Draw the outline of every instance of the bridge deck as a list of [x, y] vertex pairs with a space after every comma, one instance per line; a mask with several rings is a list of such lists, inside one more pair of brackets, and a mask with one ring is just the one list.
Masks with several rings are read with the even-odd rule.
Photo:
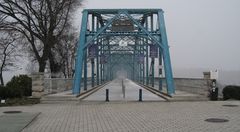
[[130, 80], [128, 79], [124, 79], [125, 91], [125, 99], [124, 97], [122, 87], [122, 79], [116, 79], [107, 85], [91, 95], [84, 99], [84, 101], [105, 101], [106, 97], [106, 89], [109, 89], [109, 100], [112, 101], [138, 101], [139, 97], [139, 89], [142, 89], [142, 95], [143, 101], [163, 101], [165, 100], [156, 95], [150, 92], [139, 86]]

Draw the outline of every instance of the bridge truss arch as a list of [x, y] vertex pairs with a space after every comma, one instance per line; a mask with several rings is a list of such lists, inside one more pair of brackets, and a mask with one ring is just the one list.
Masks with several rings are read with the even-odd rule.
[[[92, 86], [102, 84], [107, 81], [109, 81], [118, 76], [115, 74], [122, 70], [126, 71], [127, 77], [133, 81], [154, 87], [155, 82], [155, 77], [158, 77], [159, 90], [163, 91], [163, 81], [166, 81], [166, 88], [167, 94], [171, 95], [175, 93], [175, 89], [171, 64], [169, 49], [165, 25], [163, 13], [164, 13], [162, 9], [85, 9], [82, 13], [82, 22], [78, 44], [75, 68], [75, 73], [73, 89], [72, 90], [73, 94], [80, 94], [81, 90], [81, 86], [82, 82], [85, 91], [87, 88], [88, 71], [87, 64], [91, 62], [91, 78]], [[159, 69], [155, 69], [155, 60], [158, 60]], [[159, 75], [155, 75], [155, 70], [158, 70]]]

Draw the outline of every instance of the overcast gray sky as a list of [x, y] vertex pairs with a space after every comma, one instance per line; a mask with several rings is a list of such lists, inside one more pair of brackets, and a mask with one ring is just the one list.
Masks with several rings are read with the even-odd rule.
[[83, 4], [83, 8], [162, 8], [165, 12], [165, 18], [170, 48], [171, 56], [173, 67], [178, 68], [204, 68], [224, 70], [240, 70], [240, 52], [240, 0], [86, 0]]

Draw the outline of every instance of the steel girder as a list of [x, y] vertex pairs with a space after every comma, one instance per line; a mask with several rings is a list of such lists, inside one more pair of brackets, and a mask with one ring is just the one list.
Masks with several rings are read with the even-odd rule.
[[[162, 91], [162, 78], [164, 77], [162, 73], [162, 64], [164, 69], [167, 87], [167, 92], [170, 96], [175, 93], [175, 89], [174, 84], [170, 57], [163, 12], [161, 9], [87, 9], [83, 11], [82, 22], [77, 52], [74, 81], [73, 90], [73, 94], [79, 94], [81, 91], [81, 84], [84, 79], [84, 89], [87, 90], [87, 74], [88, 70], [87, 68], [88, 58], [87, 54], [89, 45], [97, 45], [97, 57], [91, 59], [91, 73], [92, 86], [101, 84], [102, 83], [113, 79], [113, 72], [124, 67], [128, 72], [128, 76], [130, 76], [132, 80], [137, 80], [144, 84], [149, 85], [150, 81], [153, 87], [154, 85], [155, 58], [151, 58], [151, 63], [149, 63], [149, 45], [157, 45], [159, 48], [159, 67], [161, 68], [159, 71], [159, 90]], [[113, 22], [123, 18], [131, 22], [134, 26], [133, 31], [122, 31], [120, 32], [112, 30]], [[144, 59], [142, 63], [138, 63], [138, 58], [139, 54], [144, 54]], [[127, 46], [119, 46], [120, 40], [127, 44]], [[102, 61], [102, 56], [106, 56], [106, 63]], [[149, 64], [151, 65], [149, 70]], [[84, 72], [83, 77], [82, 72]], [[150, 74], [152, 75], [150, 79]]]

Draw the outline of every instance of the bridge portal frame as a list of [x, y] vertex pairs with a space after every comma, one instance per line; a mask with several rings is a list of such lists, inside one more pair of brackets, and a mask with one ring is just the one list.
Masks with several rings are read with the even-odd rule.
[[[75, 74], [73, 87], [72, 92], [74, 94], [80, 94], [81, 90], [81, 83], [83, 82], [84, 90], [87, 90], [87, 79], [88, 47], [92, 45], [97, 45], [97, 57], [91, 59], [91, 69], [92, 74], [91, 75], [92, 85], [93, 87], [96, 81], [96, 85], [100, 85], [106, 81], [112, 80], [114, 76], [113, 69], [117, 65], [119, 58], [128, 53], [129, 53], [128, 59], [124, 59], [118, 63], [129, 65], [124, 69], [127, 69], [129, 74], [128, 77], [143, 84], [148, 85], [151, 83], [151, 86], [154, 87], [155, 74], [155, 58], [149, 58], [149, 45], [157, 45], [159, 52], [158, 58], [159, 62], [159, 90], [162, 91], [163, 89], [163, 73], [162, 71], [164, 66], [165, 79], [166, 81], [167, 94], [171, 95], [175, 93], [175, 89], [173, 77], [168, 43], [163, 12], [163, 9], [85, 9], [82, 13], [82, 21], [78, 45], [77, 46], [77, 54], [75, 66]], [[125, 31], [121, 32], [111, 31], [110, 27], [114, 20], [121, 19], [119, 18], [124, 16], [133, 23], [136, 29], [135, 31]], [[133, 37], [130, 39], [134, 39], [135, 44], [132, 44], [132, 47], [128, 49], [117, 49], [113, 50], [114, 44], [110, 44], [110, 39], [113, 37], [118, 37], [121, 36]], [[137, 63], [138, 55], [143, 53], [144, 59], [143, 63]], [[107, 55], [108, 63], [101, 63], [100, 56]], [[117, 43], [115, 45], [119, 47]], [[149, 59], [151, 60], [149, 64]]]

